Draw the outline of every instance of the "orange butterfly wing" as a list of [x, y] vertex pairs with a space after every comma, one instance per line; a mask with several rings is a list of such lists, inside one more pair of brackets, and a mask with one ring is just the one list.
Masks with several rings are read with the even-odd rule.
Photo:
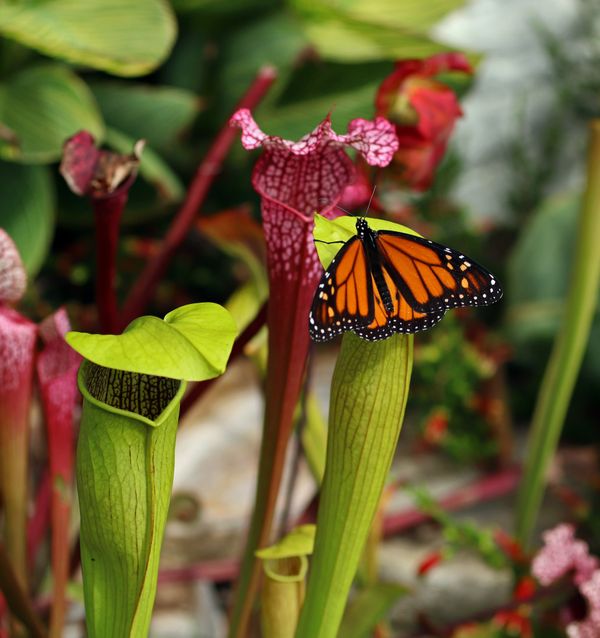
[[373, 278], [372, 279], [372, 287], [374, 298], [374, 316], [370, 323], [356, 326], [354, 330], [361, 338], [371, 341], [387, 338], [395, 333], [414, 333], [428, 329], [440, 321], [445, 313], [444, 309], [429, 313], [417, 311], [409, 304], [394, 281], [390, 273], [386, 268], [382, 267], [383, 276], [391, 297], [393, 308], [389, 313]]
[[427, 313], [434, 313], [451, 308], [465, 306], [485, 306], [498, 301], [502, 296], [502, 290], [491, 273], [461, 253], [450, 248], [423, 238], [395, 231], [380, 231], [377, 235], [377, 247], [383, 264], [387, 269], [394, 282], [414, 310]]
[[312, 339], [316, 341], [326, 341], [341, 333], [370, 321], [374, 313], [372, 279], [364, 247], [358, 237], [353, 237], [345, 243], [330, 264], [322, 278], [314, 298], [309, 317], [309, 329]]

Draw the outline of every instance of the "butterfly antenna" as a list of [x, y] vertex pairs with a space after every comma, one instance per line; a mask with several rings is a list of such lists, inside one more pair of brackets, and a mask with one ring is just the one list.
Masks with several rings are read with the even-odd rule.
[[374, 184], [373, 190], [368, 203], [366, 211], [365, 216], [368, 215], [373, 198], [376, 191], [377, 186], [375, 185]]
[[[348, 215], [352, 216], [352, 213], [346, 209], [337, 204], [336, 203], [335, 208], [337, 208]], [[329, 200], [326, 198], [324, 198], [320, 200], [320, 203], [324, 204], [328, 203]]]

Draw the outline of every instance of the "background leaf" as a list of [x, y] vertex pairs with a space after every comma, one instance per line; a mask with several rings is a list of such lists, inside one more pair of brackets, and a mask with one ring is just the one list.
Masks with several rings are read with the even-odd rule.
[[404, 0], [400, 2], [392, 0], [357, 0], [341, 3], [324, 0], [293, 0], [292, 4], [303, 18], [305, 33], [321, 56], [331, 60], [354, 61], [423, 57], [449, 49], [442, 44], [433, 40], [430, 36], [431, 29], [445, 14], [463, 5], [465, 0], [432, 0], [426, 3], [419, 0]]
[[48, 169], [40, 166], [29, 166], [0, 162], [0, 192], [2, 192], [2, 212], [0, 216], [0, 226], [5, 229], [16, 243], [29, 276], [34, 277], [38, 272], [48, 253], [53, 234], [55, 206], [54, 197], [54, 186]]
[[148, 145], [159, 151], [171, 146], [185, 130], [190, 127], [199, 111], [200, 99], [192, 93], [178, 88], [171, 87], [111, 82], [97, 82], [90, 85], [107, 125], [122, 132], [135, 139], [145, 139]]
[[0, 158], [31, 163], [45, 163], [60, 159], [64, 141], [79, 130], [86, 129], [100, 141], [103, 136], [103, 123], [93, 96], [84, 82], [68, 69], [59, 65], [44, 64], [30, 67], [11, 76], [0, 85], [0, 121], [17, 135], [15, 142], [0, 142]]
[[230, 109], [239, 98], [241, 86], [247, 86], [261, 67], [265, 65], [277, 66], [278, 80], [267, 96], [267, 102], [273, 102], [278, 94], [285, 86], [294, 63], [300, 54], [310, 44], [302, 32], [300, 23], [296, 17], [286, 12], [279, 12], [248, 24], [232, 32], [223, 45], [223, 65], [220, 78], [225, 108]]
[[130, 76], [148, 73], [164, 60], [172, 47], [176, 34], [176, 24], [169, 4], [163, 0], [62, 0], [22, 0], [18, 2], [5, 2], [0, 5], [0, 33], [5, 36], [48, 55], [97, 68], [117, 75]]

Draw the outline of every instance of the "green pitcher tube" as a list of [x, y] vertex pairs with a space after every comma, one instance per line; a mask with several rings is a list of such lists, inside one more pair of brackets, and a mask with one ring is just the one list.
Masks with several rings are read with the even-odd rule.
[[78, 378], [79, 388], [84, 398], [82, 418], [77, 450], [77, 479], [81, 516], [81, 553], [88, 632], [91, 638], [147, 637], [156, 587], [159, 555], [166, 522], [173, 479], [175, 442], [180, 402], [186, 383], [178, 380], [105, 368], [87, 361], [82, 364]]

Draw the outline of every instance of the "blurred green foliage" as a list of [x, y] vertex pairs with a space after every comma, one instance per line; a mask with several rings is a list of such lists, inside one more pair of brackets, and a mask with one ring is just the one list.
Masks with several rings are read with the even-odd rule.
[[[34, 316], [48, 312], [48, 305], [90, 303], [94, 278], [92, 216], [85, 203], [70, 194], [55, 170], [64, 140], [81, 128], [89, 129], [105, 146], [127, 152], [137, 138], [147, 139], [140, 172], [124, 216], [119, 291], [122, 296], [163, 235], [207, 149], [261, 66], [275, 65], [279, 77], [255, 114], [265, 131], [296, 139], [309, 131], [330, 111], [335, 129], [343, 131], [351, 118], [372, 116], [375, 90], [397, 58], [426, 56], [447, 48], [431, 37], [433, 24], [463, 4], [463, 0], [347, 0], [343, 3], [330, 0], [86, 0], [23, 0], [0, 5], [0, 184], [3, 194], [0, 222], [16, 240], [31, 276], [38, 274], [38, 289], [29, 292], [29, 308]], [[505, 337], [514, 347], [516, 363], [510, 369], [520, 388], [514, 399], [518, 419], [528, 419], [530, 406], [555, 331], [570, 261], [569, 243], [576, 214], [576, 202], [542, 204], [544, 195], [557, 170], [553, 157], [568, 131], [569, 113], [598, 115], [596, 59], [593, 54], [580, 62], [559, 42], [540, 32], [547, 42], [548, 58], [556, 72], [559, 108], [545, 127], [540, 150], [514, 145], [515, 183], [509, 198], [514, 217], [486, 241], [468, 223], [469, 213], [453, 206], [449, 194], [461, 166], [455, 155], [449, 153], [431, 190], [421, 196], [401, 195], [432, 237], [463, 249], [499, 275], [507, 290]], [[175, 305], [198, 300], [224, 301], [239, 284], [252, 278], [243, 260], [227, 255], [199, 232], [193, 232], [182, 246], [159, 291], [152, 311], [163, 312]], [[209, 215], [250, 201], [258, 218], [257, 199], [249, 183], [254, 157], [235, 144], [203, 208]], [[449, 367], [443, 374], [477, 383], [471, 355], [448, 342], [442, 326], [432, 344]], [[590, 413], [590, 399], [582, 389], [600, 381], [600, 336], [595, 325], [578, 392], [580, 414]], [[456, 413], [459, 397], [452, 383], [435, 401]], [[465, 432], [481, 429], [463, 409], [452, 417]], [[582, 9], [581, 30], [591, 32], [593, 22]], [[464, 77], [451, 77], [453, 89], [464, 92]], [[487, 318], [498, 319], [502, 305], [482, 312]], [[528, 140], [515, 118], [515, 139]], [[524, 229], [519, 211], [531, 214], [532, 219]], [[504, 277], [505, 256], [515, 247]], [[416, 378], [428, 376], [426, 364]]]
[[[0, 159], [22, 165], [1, 164], [0, 180], [11, 184], [10, 205], [3, 206], [1, 223], [13, 235], [33, 276], [45, 264], [56, 218], [65, 233], [59, 241], [59, 249], [77, 228], [91, 228], [91, 217], [83, 204], [69, 195], [57, 179], [54, 163], [60, 158], [63, 141], [79, 130], [88, 129], [99, 141], [118, 151], [127, 151], [137, 138], [147, 139], [139, 180], [132, 192], [124, 223], [134, 224], [140, 236], [162, 236], [167, 217], [173, 214], [202, 155], [261, 66], [275, 65], [279, 78], [257, 114], [266, 129], [297, 138], [313, 128], [331, 110], [335, 125], [343, 130], [350, 118], [371, 115], [374, 89], [391, 67], [390, 62], [400, 55], [416, 56], [445, 49], [429, 37], [432, 25], [449, 11], [461, 5], [463, 0], [436, 0], [430, 3], [353, 0], [345, 3], [262, 0], [225, 3], [213, 0], [90, 0], [82, 4], [79, 0], [25, 1], [0, 5]], [[223, 185], [213, 192], [206, 207], [214, 211], [253, 197], [249, 182], [252, 158], [237, 150], [224, 170]], [[386, 38], [374, 37], [385, 30]], [[128, 78], [144, 75], [143, 81]]]

